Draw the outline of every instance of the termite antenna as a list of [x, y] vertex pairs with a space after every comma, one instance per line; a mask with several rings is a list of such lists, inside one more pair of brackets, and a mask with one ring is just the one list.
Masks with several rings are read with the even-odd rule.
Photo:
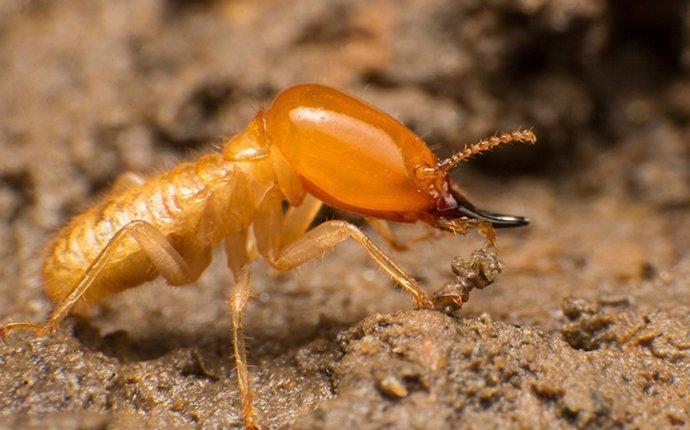
[[446, 172], [455, 167], [461, 162], [479, 153], [492, 149], [497, 146], [513, 142], [521, 142], [529, 144], [535, 143], [537, 139], [534, 133], [530, 130], [519, 130], [517, 131], [487, 138], [467, 147], [447, 158], [437, 163], [436, 167], [437, 171]]

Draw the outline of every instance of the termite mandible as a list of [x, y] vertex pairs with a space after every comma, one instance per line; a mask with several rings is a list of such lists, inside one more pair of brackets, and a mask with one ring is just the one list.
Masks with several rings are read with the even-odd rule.
[[[272, 268], [289, 271], [350, 237], [357, 241], [375, 262], [410, 295], [416, 308], [443, 309], [461, 297], [429, 297], [419, 284], [353, 224], [339, 220], [326, 221], [309, 230], [322, 203], [376, 220], [375, 225], [387, 240], [391, 240], [385, 221], [408, 223], [420, 221], [440, 230], [464, 234], [471, 227], [480, 229], [491, 243], [494, 239], [493, 227], [510, 227], [528, 224], [524, 217], [499, 215], [479, 210], [465, 198], [448, 174], [450, 170], [471, 156], [512, 141], [534, 143], [537, 137], [530, 131], [519, 131], [485, 139], [443, 160], [438, 160], [422, 139], [392, 117], [373, 106], [337, 90], [317, 84], [302, 84], [286, 89], [277, 96], [267, 110], [260, 110], [244, 131], [227, 140], [221, 153], [206, 155], [193, 162], [182, 163], [161, 174], [146, 179], [132, 173], [121, 176], [103, 200], [73, 218], [50, 242], [42, 268], [45, 291], [57, 304], [46, 323], [14, 322], [5, 324], [0, 330], [2, 339], [15, 329], [30, 329], [38, 336], [53, 332], [74, 307], [96, 302], [108, 295], [132, 288], [161, 275], [171, 286], [194, 283], [211, 261], [213, 250], [223, 241], [229, 266], [236, 280], [229, 299], [235, 359], [246, 427], [256, 429], [243, 336], [243, 310], [250, 297], [250, 276], [247, 266], [257, 251]], [[290, 203], [284, 213], [282, 203]]]

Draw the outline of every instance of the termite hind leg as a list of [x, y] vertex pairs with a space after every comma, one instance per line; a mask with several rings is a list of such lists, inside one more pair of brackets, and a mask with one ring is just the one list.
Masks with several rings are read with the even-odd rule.
[[242, 411], [246, 427], [249, 429], [259, 429], [252, 403], [253, 395], [250, 384], [250, 376], [247, 365], [245, 338], [244, 335], [244, 309], [251, 295], [251, 287], [250, 274], [247, 266], [243, 266], [236, 276], [236, 282], [231, 292], [229, 300], [229, 305], [231, 313], [232, 327], [232, 337], [238, 384], [239, 389], [242, 400]]
[[98, 280], [103, 270], [111, 261], [120, 244], [128, 237], [134, 238], [157, 270], [169, 283], [176, 285], [182, 285], [194, 281], [198, 275], [198, 270], [192, 271], [189, 265], [173, 247], [165, 236], [155, 226], [143, 221], [132, 221], [118, 231], [101, 251], [81, 277], [79, 282], [69, 295], [58, 304], [49, 317], [45, 325], [27, 322], [8, 323], [0, 329], [0, 335], [3, 339], [11, 332], [17, 329], [27, 329], [32, 330], [38, 335], [43, 335], [54, 331], [78, 301]]
[[367, 251], [371, 258], [399, 284], [413, 299], [415, 307], [430, 309], [435, 306], [413, 277], [408, 274], [394, 262], [359, 229], [355, 226], [344, 221], [329, 221], [321, 224], [306, 233], [280, 250], [280, 255], [272, 262], [273, 266], [281, 270], [289, 270], [320, 255], [326, 250], [331, 248], [349, 237], [353, 238]]

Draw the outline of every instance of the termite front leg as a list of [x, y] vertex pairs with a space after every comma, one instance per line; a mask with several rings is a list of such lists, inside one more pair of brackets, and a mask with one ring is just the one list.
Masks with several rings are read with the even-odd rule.
[[438, 220], [438, 227], [444, 230], [454, 233], [464, 235], [471, 229], [477, 230], [485, 239], [488, 246], [495, 246], [496, 236], [494, 228], [490, 222], [484, 220], [461, 217], [463, 218], [460, 218], [449, 220], [442, 218]]
[[143, 221], [132, 221], [117, 232], [94, 260], [69, 295], [60, 302], [49, 317], [45, 325], [29, 322], [17, 322], [5, 324], [0, 330], [0, 338], [4, 338], [11, 332], [18, 329], [25, 329], [34, 331], [38, 335], [43, 335], [55, 331], [61, 322], [85, 293], [98, 282], [99, 278], [103, 271], [112, 260], [117, 250], [126, 239], [133, 238], [139, 245], [153, 265], [164, 278], [173, 285], [183, 285], [194, 281], [202, 270], [192, 270], [189, 265], [173, 247], [165, 236], [155, 226]]
[[304, 199], [301, 205], [296, 207], [292, 206], [287, 210], [284, 217], [280, 243], [284, 246], [292, 242], [304, 234], [309, 228], [321, 209], [323, 203], [314, 196], [307, 194]]
[[320, 255], [326, 250], [335, 246], [347, 238], [350, 237], [357, 241], [368, 253], [372, 259], [398, 283], [413, 299], [415, 307], [430, 309], [434, 307], [432, 302], [413, 277], [412, 277], [396, 264], [359, 229], [355, 226], [344, 221], [329, 221], [321, 224], [306, 233], [302, 236], [286, 246], [280, 251], [280, 255], [272, 262], [273, 266], [281, 270], [289, 270]]
[[281, 196], [279, 190], [275, 188], [268, 192], [258, 208], [254, 222], [254, 232], [259, 253], [269, 260], [274, 260], [281, 249], [303, 235], [308, 229], [317, 215], [323, 203], [315, 197], [307, 195], [300, 206], [291, 206], [283, 216], [281, 205]]

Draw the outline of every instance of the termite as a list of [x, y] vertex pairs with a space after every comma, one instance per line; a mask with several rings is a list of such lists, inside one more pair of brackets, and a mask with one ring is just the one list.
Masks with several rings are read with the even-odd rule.
[[372, 259], [411, 296], [416, 308], [445, 310], [451, 303], [462, 304], [461, 293], [444, 293], [430, 298], [417, 282], [357, 227], [343, 220], [330, 220], [308, 229], [323, 204], [370, 218], [386, 240], [394, 241], [386, 221], [406, 223], [422, 222], [440, 230], [464, 234], [470, 227], [478, 228], [493, 242], [493, 227], [513, 227], [527, 224], [527, 218], [494, 214], [480, 210], [468, 201], [449, 175], [450, 170], [473, 155], [512, 141], [532, 143], [537, 139], [531, 131], [518, 131], [485, 139], [439, 161], [422, 139], [389, 115], [367, 103], [332, 88], [315, 84], [302, 84], [281, 91], [267, 110], [259, 110], [245, 130], [225, 142], [221, 153], [206, 154], [194, 162], [184, 162], [167, 171], [147, 179], [131, 173], [121, 176], [103, 199], [71, 220], [50, 242], [42, 268], [44, 288], [57, 305], [44, 325], [30, 322], [9, 322], [0, 329], [2, 339], [16, 329], [29, 329], [37, 335], [52, 333], [76, 305], [81, 307], [161, 276], [172, 286], [195, 282], [212, 259], [212, 252], [222, 241], [235, 282], [229, 298], [235, 359], [246, 427], [256, 428], [243, 336], [243, 311], [250, 297], [250, 274], [247, 267], [257, 251], [271, 268], [290, 270], [318, 256], [350, 236], [364, 248]]

